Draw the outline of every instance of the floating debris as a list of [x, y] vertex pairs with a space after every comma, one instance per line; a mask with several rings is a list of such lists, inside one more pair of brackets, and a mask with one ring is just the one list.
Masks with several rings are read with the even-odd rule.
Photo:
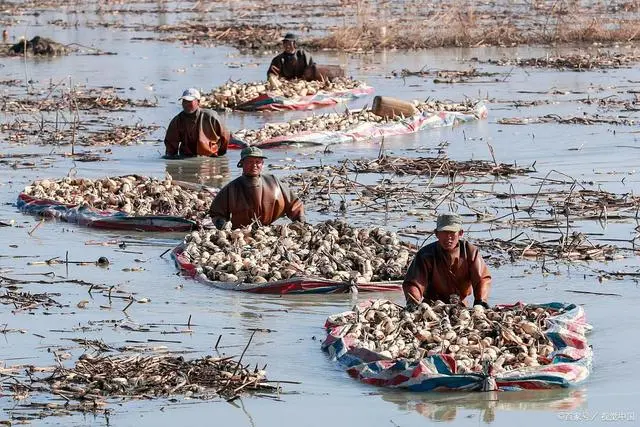
[[536, 171], [531, 167], [519, 167], [515, 165], [501, 163], [499, 164], [481, 160], [454, 161], [444, 157], [432, 158], [424, 158], [396, 157], [384, 155], [370, 161], [363, 159], [343, 162], [343, 166], [352, 172], [363, 173], [392, 173], [398, 175], [425, 175], [431, 178], [435, 171], [440, 171], [450, 176], [454, 174], [466, 176], [484, 176], [488, 175], [501, 176], [523, 175]]
[[106, 397], [126, 397], [135, 398], [145, 396], [155, 397], [185, 394], [193, 398], [209, 399], [218, 396], [229, 398], [236, 396], [242, 391], [276, 391], [277, 387], [266, 381], [266, 372], [257, 368], [252, 370], [229, 357], [219, 358], [208, 356], [199, 359], [187, 360], [180, 356], [162, 355], [145, 356], [141, 355], [95, 356], [83, 354], [72, 369], [59, 368], [50, 376], [42, 380], [50, 386], [51, 393], [70, 399], [99, 401]]
[[142, 108], [157, 107], [158, 104], [157, 99], [153, 100], [144, 99], [140, 100], [119, 97], [116, 89], [111, 87], [95, 89], [78, 88], [62, 91], [59, 96], [55, 93], [40, 99], [30, 97], [17, 99], [10, 97], [5, 97], [0, 105], [0, 111], [18, 113], [67, 110], [73, 109], [82, 110], [97, 110], [118, 111], [131, 107]]
[[415, 76], [422, 77], [434, 76], [434, 83], [460, 83], [469, 82], [479, 77], [493, 77], [501, 74], [500, 73], [492, 72], [481, 72], [473, 68], [466, 70], [435, 70], [431, 71], [424, 68], [415, 72], [405, 68], [400, 71], [392, 70], [391, 76], [403, 78]]
[[69, 48], [48, 38], [36, 36], [29, 40], [23, 39], [9, 48], [9, 54], [14, 55], [24, 55], [25, 53], [40, 56], [60, 56], [68, 54], [70, 50]]
[[93, 132], [88, 135], [83, 135], [79, 139], [77, 143], [84, 146], [128, 145], [132, 145], [138, 143], [140, 143], [142, 138], [160, 127], [156, 125], [145, 126], [139, 125], [133, 125], [131, 126], [116, 126], [115, 128], [105, 131], [100, 132], [100, 131]]
[[64, 307], [52, 298], [54, 296], [60, 296], [60, 293], [40, 293], [34, 294], [27, 292], [18, 292], [7, 289], [5, 294], [0, 296], [0, 303], [7, 305], [11, 304], [15, 307], [15, 311], [33, 310], [39, 307], [49, 308], [50, 307]]
[[569, 116], [563, 117], [557, 114], [548, 114], [541, 117], [519, 118], [504, 118], [497, 120], [497, 123], [508, 125], [521, 125], [547, 123], [576, 124], [587, 125], [604, 124], [625, 125], [630, 126], [637, 125], [640, 121], [624, 117], [605, 117], [598, 115], [583, 114], [582, 116]]
[[575, 71], [583, 71], [597, 69], [607, 69], [629, 67], [640, 61], [640, 55], [619, 53], [597, 53], [595, 54], [577, 54], [565, 56], [550, 56], [538, 58], [518, 59], [510, 59], [488, 60], [489, 64], [528, 67], [567, 69]]
[[341, 336], [353, 340], [351, 346], [372, 351], [387, 359], [403, 358], [413, 360], [438, 354], [450, 355], [455, 359], [458, 373], [482, 373], [484, 363], [490, 363], [495, 374], [527, 367], [533, 367], [550, 363], [553, 356], [554, 346], [545, 335], [548, 317], [559, 313], [555, 310], [535, 306], [521, 305], [486, 309], [481, 306], [466, 308], [457, 295], [452, 295], [452, 304], [447, 304], [441, 301], [421, 303], [414, 312], [405, 311], [403, 307], [385, 300], [378, 300], [362, 311], [356, 307], [345, 315], [331, 316], [328, 321], [333, 326], [343, 325]]
[[505, 240], [497, 238], [486, 240], [474, 240], [474, 244], [486, 251], [490, 251], [504, 254], [512, 261], [524, 259], [543, 261], [559, 260], [572, 261], [609, 261], [624, 258], [620, 253], [620, 249], [612, 245], [601, 245], [590, 242], [585, 234], [574, 231], [570, 235], [545, 241], [539, 241], [528, 238]]
[[317, 225], [298, 223], [290, 225], [276, 225], [257, 227], [251, 225], [237, 229], [195, 231], [185, 237], [186, 248], [184, 252], [190, 261], [211, 280], [225, 282], [265, 283], [296, 277], [319, 277], [339, 281], [362, 283], [402, 279], [415, 251], [414, 247], [399, 240], [396, 234], [379, 228], [354, 228], [343, 222], [330, 220]]
[[24, 189], [24, 194], [37, 199], [50, 200], [69, 205], [88, 206], [101, 210], [112, 209], [119, 210], [133, 216], [160, 215], [178, 216], [189, 219], [200, 219], [206, 216], [214, 195], [205, 189], [196, 190], [184, 183], [175, 181], [169, 176], [164, 180], [133, 175], [119, 177], [99, 179], [71, 178], [67, 177], [59, 180], [44, 179], [35, 181], [29, 186]]
[[267, 93], [272, 97], [279, 96], [287, 98], [297, 98], [316, 94], [321, 91], [328, 92], [336, 92], [345, 91], [366, 86], [363, 82], [341, 77], [330, 80], [318, 81], [294, 80], [288, 80], [279, 77], [273, 81], [242, 83], [231, 81], [208, 93], [204, 93], [201, 103], [203, 107], [221, 110], [239, 108], [243, 104]]
[[199, 23], [190, 21], [178, 24], [157, 26], [151, 25], [145, 25], [145, 30], [150, 30], [162, 33], [174, 33], [170, 36], [160, 37], [160, 41], [181, 41], [191, 44], [215, 45], [222, 44], [231, 44], [241, 49], [277, 49], [281, 47], [282, 27], [263, 23], [252, 25], [238, 22], [235, 18], [233, 24], [221, 24], [215, 22], [207, 23]]

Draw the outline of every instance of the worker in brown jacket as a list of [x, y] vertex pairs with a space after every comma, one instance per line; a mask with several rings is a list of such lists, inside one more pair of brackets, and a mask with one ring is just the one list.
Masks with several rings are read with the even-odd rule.
[[198, 156], [216, 157], [225, 155], [230, 138], [230, 134], [222, 124], [216, 113], [211, 110], [200, 108], [201, 93], [193, 87], [184, 91], [181, 97], [183, 111], [173, 118], [168, 127], [164, 141], [166, 149], [165, 158]]
[[283, 45], [283, 52], [274, 57], [267, 72], [268, 79], [272, 75], [279, 76], [289, 80], [302, 77], [306, 69], [314, 64], [312, 57], [308, 53], [301, 49], [297, 49], [297, 37], [291, 33], [287, 33], [282, 41]]
[[293, 192], [275, 176], [268, 174], [262, 174], [265, 157], [260, 149], [256, 147], [245, 147], [241, 153], [241, 158], [237, 165], [242, 168], [242, 175], [223, 187], [213, 200], [210, 209], [210, 215], [215, 226], [220, 229], [224, 227], [227, 221], [231, 221], [233, 229], [248, 225], [256, 220], [263, 225], [268, 225], [285, 215], [294, 221], [305, 221], [303, 204]]
[[418, 251], [407, 272], [403, 284], [403, 288], [407, 303], [407, 309], [411, 310], [424, 300], [441, 300], [448, 303], [452, 294], [458, 295], [461, 301], [473, 293], [474, 305], [481, 305], [488, 309], [488, 300], [491, 284], [491, 275], [477, 247], [461, 239], [464, 233], [460, 216], [452, 213], [439, 215], [435, 233], [438, 240], [422, 248]]

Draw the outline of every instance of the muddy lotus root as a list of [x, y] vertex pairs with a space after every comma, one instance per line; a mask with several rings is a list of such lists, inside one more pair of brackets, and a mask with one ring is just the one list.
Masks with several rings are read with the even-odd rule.
[[72, 205], [83, 205], [103, 210], [108, 209], [119, 210], [134, 216], [157, 215], [179, 216], [190, 219], [200, 219], [206, 216], [213, 197], [211, 193], [204, 190], [198, 191], [184, 188], [173, 181], [170, 176], [163, 180], [132, 175], [127, 176], [99, 179], [71, 178], [67, 177], [59, 180], [40, 179], [25, 188], [24, 193], [34, 198], [51, 200]]
[[[244, 129], [234, 133], [235, 137], [250, 145], [276, 137], [293, 135], [304, 132], [337, 131], [345, 131], [361, 124], [374, 123], [402, 122], [403, 118], [384, 118], [375, 114], [370, 110], [347, 110], [342, 113], [330, 113], [310, 116], [300, 119], [279, 123], [268, 123], [260, 129]], [[473, 113], [476, 104], [471, 102], [461, 103], [445, 103], [437, 101], [420, 102], [415, 101], [416, 108], [421, 112], [428, 112], [447, 111]]]
[[332, 323], [344, 326], [342, 336], [354, 339], [354, 346], [374, 351], [384, 358], [393, 359], [397, 358], [416, 359], [437, 354], [446, 354], [455, 357], [458, 373], [482, 372], [484, 363], [490, 364], [496, 374], [526, 367], [533, 367], [549, 363], [549, 356], [555, 349], [544, 333], [547, 319], [552, 313], [544, 308], [535, 306], [498, 307], [486, 309], [479, 305], [469, 308], [459, 303], [458, 296], [452, 296], [452, 305], [437, 300], [431, 304], [423, 302], [414, 313], [405, 311], [403, 307], [385, 300], [377, 300], [369, 307], [360, 312], [357, 307], [347, 315], [339, 315], [332, 318]]
[[261, 283], [297, 277], [319, 277], [339, 281], [351, 281], [357, 283], [402, 279], [415, 251], [411, 246], [400, 241], [396, 234], [379, 228], [365, 229], [354, 228], [341, 221], [328, 221], [317, 225], [299, 223], [258, 227], [252, 226], [236, 229], [194, 231], [185, 237], [186, 255], [211, 281]]
[[315, 94], [321, 91], [333, 92], [340, 91], [344, 91], [356, 88], [363, 87], [365, 83], [347, 78], [338, 77], [329, 81], [320, 81], [288, 80], [281, 78], [271, 81], [242, 83], [238, 82], [229, 82], [204, 95], [201, 101], [201, 105], [205, 107], [220, 110], [236, 108], [242, 104], [252, 100], [262, 94], [268, 93], [271, 96], [281, 96], [287, 98], [296, 98]]

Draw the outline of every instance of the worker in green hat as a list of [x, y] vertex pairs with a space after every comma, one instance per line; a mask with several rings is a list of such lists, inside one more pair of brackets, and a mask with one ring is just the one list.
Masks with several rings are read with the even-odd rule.
[[302, 77], [306, 69], [314, 65], [311, 55], [302, 49], [297, 48], [297, 37], [292, 33], [287, 33], [282, 40], [283, 51], [273, 59], [267, 72], [267, 79], [272, 75], [282, 77], [289, 80]]
[[213, 200], [209, 212], [215, 226], [220, 229], [225, 227], [226, 223], [230, 220], [232, 228], [239, 228], [250, 224], [255, 221], [263, 225], [268, 225], [285, 215], [294, 221], [305, 221], [303, 204], [293, 192], [274, 175], [262, 173], [265, 157], [260, 148], [250, 146], [243, 149], [237, 166], [242, 168], [242, 175], [223, 187]]
[[490, 272], [477, 247], [462, 239], [464, 233], [461, 216], [454, 213], [447, 213], [438, 215], [435, 232], [437, 241], [425, 246], [418, 251], [407, 272], [403, 284], [403, 288], [407, 302], [407, 309], [411, 311], [424, 300], [428, 301], [439, 300], [449, 303], [450, 295], [458, 295], [462, 301], [473, 293], [473, 305], [481, 305], [488, 309], [488, 299], [492, 280]]

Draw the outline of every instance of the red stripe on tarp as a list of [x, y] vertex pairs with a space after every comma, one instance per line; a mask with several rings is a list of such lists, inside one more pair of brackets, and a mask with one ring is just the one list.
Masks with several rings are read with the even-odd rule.
[[[194, 264], [190, 263], [184, 253], [185, 245], [181, 244], [172, 250], [171, 255], [178, 269], [186, 276], [191, 277], [203, 283], [213, 286], [217, 288], [259, 294], [280, 294], [303, 293], [348, 293], [351, 289], [351, 284], [325, 279], [319, 279], [300, 277], [261, 284], [257, 284], [252, 287], [247, 284], [236, 284], [237, 288], [232, 287], [234, 284], [209, 280], [205, 275], [198, 272], [197, 268]], [[370, 282], [366, 283], [358, 283], [356, 287], [358, 291], [371, 292], [400, 291], [403, 288], [400, 282]], [[245, 285], [244, 289], [240, 288], [240, 285]]]

